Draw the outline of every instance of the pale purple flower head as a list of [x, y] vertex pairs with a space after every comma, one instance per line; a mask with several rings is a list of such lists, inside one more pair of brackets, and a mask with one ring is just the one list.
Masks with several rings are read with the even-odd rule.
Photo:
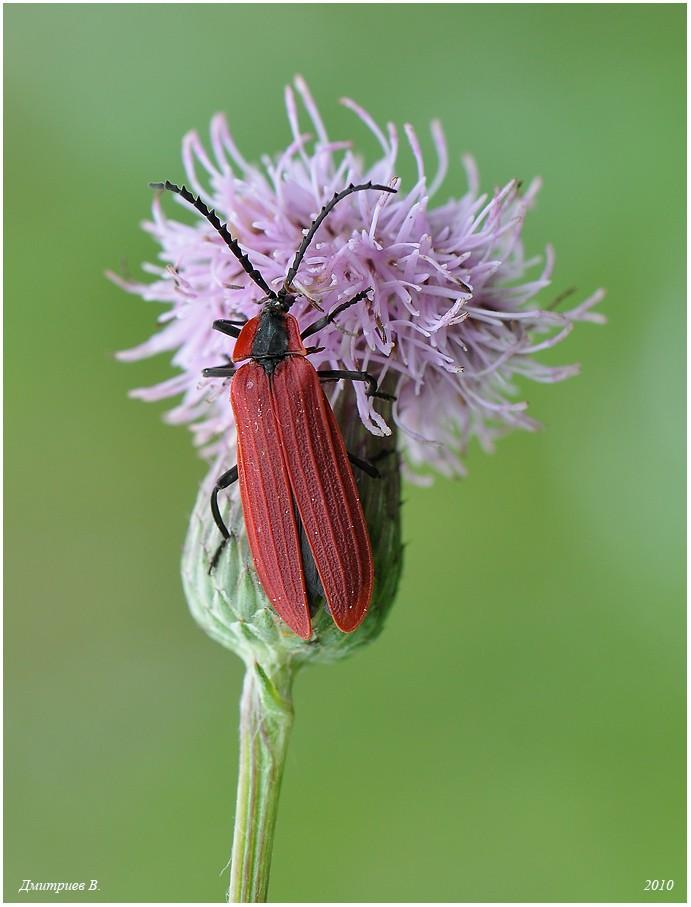
[[[577, 365], [554, 367], [540, 363], [535, 355], [563, 340], [578, 321], [603, 321], [591, 308], [603, 297], [599, 291], [569, 311], [558, 312], [535, 301], [549, 284], [554, 258], [549, 246], [543, 257], [525, 258], [521, 241], [522, 222], [540, 187], [537, 179], [523, 191], [516, 179], [489, 195], [480, 193], [477, 171], [471, 158], [463, 158], [468, 186], [465, 194], [433, 208], [430, 201], [440, 189], [447, 171], [447, 146], [439, 123], [431, 125], [437, 157], [433, 178], [427, 176], [418, 140], [410, 124], [403, 127], [404, 141], [416, 164], [417, 178], [412, 186], [400, 185], [395, 173], [400, 137], [393, 123], [382, 129], [354, 101], [342, 101], [372, 132], [381, 148], [380, 158], [366, 166], [347, 141], [331, 141], [304, 81], [294, 80], [311, 134], [302, 133], [296, 96], [288, 87], [285, 101], [293, 140], [282, 154], [262, 159], [262, 168], [246, 162], [235, 145], [223, 114], [212, 119], [208, 152], [195, 131], [184, 136], [182, 153], [187, 185], [217, 212], [271, 286], [279, 288], [306, 228], [327, 199], [350, 183], [375, 182], [398, 186], [398, 193], [360, 192], [339, 204], [321, 227], [293, 283], [326, 311], [370, 286], [372, 300], [350, 308], [317, 338], [323, 350], [310, 357], [317, 368], [368, 369], [398, 397], [391, 412], [410, 468], [430, 467], [446, 475], [461, 473], [466, 446], [473, 436], [488, 450], [497, 436], [512, 428], [534, 429], [538, 424], [526, 414], [526, 403], [516, 400], [515, 378], [554, 383], [577, 373]], [[229, 447], [234, 437], [232, 414], [223, 381], [201, 379], [201, 368], [222, 364], [233, 342], [212, 330], [213, 319], [257, 315], [260, 292], [209, 224], [176, 197], [187, 213], [178, 221], [163, 212], [173, 206], [155, 195], [151, 220], [143, 226], [160, 243], [159, 263], [142, 266], [155, 279], [147, 284], [112, 276], [126, 290], [167, 306], [158, 319], [160, 328], [148, 341], [120, 356], [127, 361], [170, 352], [178, 374], [154, 387], [134, 391], [132, 395], [150, 401], [181, 395], [181, 400], [166, 416], [171, 423], [188, 423], [204, 455], [230, 461]], [[372, 434], [387, 435], [391, 428], [378, 412], [378, 402], [356, 386], [359, 417]], [[306, 298], [300, 297], [291, 311], [304, 326], [320, 315]]]

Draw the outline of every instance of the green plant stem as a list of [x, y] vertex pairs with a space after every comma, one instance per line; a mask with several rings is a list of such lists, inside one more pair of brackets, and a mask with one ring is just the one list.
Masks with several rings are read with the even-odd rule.
[[291, 692], [294, 670], [291, 664], [273, 665], [270, 671], [255, 662], [247, 665], [240, 707], [240, 751], [237, 796], [228, 897], [229, 903], [254, 903], [266, 901], [280, 788], [293, 713]]

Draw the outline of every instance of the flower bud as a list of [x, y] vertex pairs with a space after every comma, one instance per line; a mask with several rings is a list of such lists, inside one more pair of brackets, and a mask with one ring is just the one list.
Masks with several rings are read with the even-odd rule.
[[257, 662], [267, 667], [289, 661], [297, 663], [336, 661], [378, 636], [396, 592], [402, 564], [402, 550], [400, 526], [400, 466], [395, 433], [385, 437], [373, 436], [358, 418], [353, 389], [344, 387], [338, 396], [335, 409], [347, 448], [358, 457], [374, 462], [381, 475], [377, 479], [354, 469], [372, 545], [375, 569], [375, 583], [372, 599], [365, 620], [353, 633], [345, 634], [336, 627], [323, 601], [318, 602], [312, 618], [313, 633], [309, 641], [301, 640], [280, 618], [267, 598], [256, 575], [246, 535], [238, 487], [233, 486], [219, 496], [221, 512], [231, 534], [214, 569], [208, 569], [222, 538], [210, 514], [209, 500], [216, 478], [229, 464], [216, 464], [201, 486], [192, 514], [182, 559], [182, 578], [190, 609], [196, 621], [214, 639], [234, 651], [247, 663]]

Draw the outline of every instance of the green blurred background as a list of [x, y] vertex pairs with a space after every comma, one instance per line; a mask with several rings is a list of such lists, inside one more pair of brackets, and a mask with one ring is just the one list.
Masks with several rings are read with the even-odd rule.
[[[170, 375], [165, 359], [124, 366], [112, 354], [149, 336], [157, 310], [106, 282], [103, 271], [152, 259], [157, 249], [137, 225], [149, 213], [148, 179], [181, 177], [180, 138], [191, 127], [204, 134], [214, 111], [226, 111], [240, 147], [249, 159], [284, 148], [289, 139], [281, 92], [296, 71], [307, 77], [333, 136], [373, 143], [337, 98], [350, 94], [381, 120], [412, 121], [431, 150], [426, 127], [433, 116], [444, 122], [453, 161], [444, 192], [463, 191], [460, 152], [475, 153], [486, 189], [516, 176], [542, 175], [545, 186], [525, 229], [529, 251], [556, 246], [555, 292], [575, 284], [581, 294], [606, 285], [608, 327], [581, 326], [550, 361], [582, 361], [583, 375], [560, 386], [527, 386], [526, 394], [545, 431], [512, 436], [490, 458], [473, 449], [468, 479], [407, 490], [404, 513], [407, 560], [400, 595], [382, 639], [346, 663], [303, 671], [296, 688], [297, 720], [285, 778], [270, 895], [276, 901], [684, 900], [683, 376], [685, 11], [682, 5], [499, 6], [6, 5], [5, 14], [6, 609], [5, 898], [16, 901], [21, 880], [99, 880], [100, 890], [83, 898], [115, 901], [222, 900], [232, 825], [241, 663], [202, 634], [188, 615], [177, 570], [188, 514], [204, 471], [185, 430], [161, 424], [164, 407], [128, 401], [127, 390]], [[646, 879], [674, 879], [672, 893], [644, 892]]]

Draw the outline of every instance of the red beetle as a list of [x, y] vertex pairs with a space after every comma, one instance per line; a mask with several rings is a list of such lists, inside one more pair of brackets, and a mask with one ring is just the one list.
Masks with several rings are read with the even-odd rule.
[[272, 290], [215, 213], [187, 189], [167, 182], [150, 184], [179, 194], [213, 225], [253, 281], [266, 293], [260, 314], [241, 324], [227, 320], [215, 320], [213, 328], [237, 339], [232, 358], [234, 364], [203, 369], [204, 377], [232, 377], [230, 398], [236, 421], [238, 444], [238, 464], [219, 477], [211, 496], [211, 511], [224, 540], [210, 563], [214, 569], [229, 533], [218, 508], [218, 493], [239, 479], [242, 506], [248, 540], [259, 579], [278, 614], [300, 638], [311, 638], [310, 604], [322, 596], [336, 625], [344, 632], [354, 631], [365, 617], [372, 593], [374, 576], [371, 546], [351, 463], [376, 476], [376, 467], [348, 453], [332, 410], [321, 387], [321, 380], [351, 379], [366, 382], [368, 395], [391, 399], [377, 390], [376, 380], [364, 371], [316, 370], [306, 357], [314, 349], [306, 348], [303, 341], [332, 322], [339, 313], [367, 297], [368, 288], [300, 331], [297, 320], [288, 313], [297, 296], [291, 285], [307, 249], [322, 222], [338, 202], [357, 191], [373, 189], [393, 193], [395, 188], [374, 184], [350, 185], [325, 204], [305, 235], [280, 290]]

